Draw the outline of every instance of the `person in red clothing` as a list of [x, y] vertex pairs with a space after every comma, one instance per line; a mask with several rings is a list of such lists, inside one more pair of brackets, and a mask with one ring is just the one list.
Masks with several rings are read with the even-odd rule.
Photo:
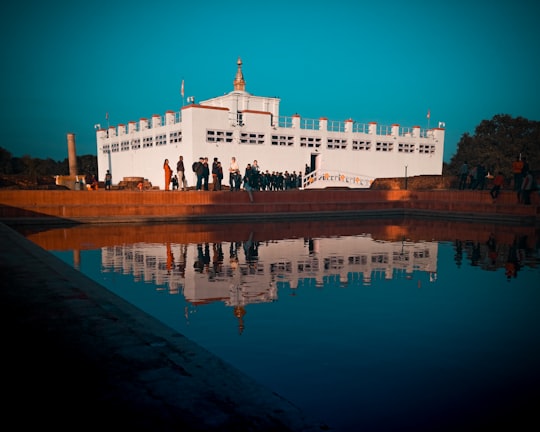
[[521, 187], [521, 186], [523, 175], [522, 170], [523, 172], [524, 164], [520, 154], [519, 158], [518, 156], [514, 162], [513, 160], [512, 167], [512, 171], [514, 178], [514, 190], [518, 192], [518, 194]]
[[497, 175], [494, 177], [493, 181], [493, 185], [490, 191], [490, 194], [494, 201], [495, 200], [496, 200], [500, 192], [500, 191], [504, 184], [505, 179], [504, 178], [503, 174], [499, 171]]
[[172, 177], [172, 170], [169, 164], [169, 160], [165, 159], [163, 166], [165, 177], [165, 190], [170, 190], [170, 185]]

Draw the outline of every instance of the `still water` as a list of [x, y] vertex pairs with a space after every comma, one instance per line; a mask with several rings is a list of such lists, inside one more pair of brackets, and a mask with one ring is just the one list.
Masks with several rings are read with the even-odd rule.
[[167, 324], [299, 406], [308, 415], [338, 431], [361, 430], [428, 430], [470, 426], [478, 423], [514, 422], [532, 413], [540, 400], [540, 269], [538, 228], [417, 220], [358, 220], [354, 221], [221, 225], [160, 225], [79, 227], [27, 233], [29, 238], [123, 298]]

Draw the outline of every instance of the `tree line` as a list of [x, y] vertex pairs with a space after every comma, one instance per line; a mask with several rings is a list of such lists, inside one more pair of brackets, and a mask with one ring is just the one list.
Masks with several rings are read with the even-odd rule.
[[[0, 174], [8, 175], [23, 176], [32, 179], [43, 177], [59, 175], [69, 175], [69, 162], [68, 157], [61, 161], [55, 161], [50, 158], [45, 159], [33, 158], [29, 155], [25, 155], [21, 157], [13, 157], [9, 151], [0, 146]], [[91, 174], [98, 175], [97, 157], [93, 155], [84, 155], [82, 156], [77, 156], [77, 165], [79, 174]]]

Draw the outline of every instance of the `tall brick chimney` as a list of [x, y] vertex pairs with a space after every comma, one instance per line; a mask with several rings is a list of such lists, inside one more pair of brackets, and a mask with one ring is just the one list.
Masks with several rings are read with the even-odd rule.
[[68, 151], [69, 171], [69, 175], [73, 177], [77, 175], [78, 168], [77, 167], [76, 150], [75, 141], [75, 134], [71, 133], [67, 133]]

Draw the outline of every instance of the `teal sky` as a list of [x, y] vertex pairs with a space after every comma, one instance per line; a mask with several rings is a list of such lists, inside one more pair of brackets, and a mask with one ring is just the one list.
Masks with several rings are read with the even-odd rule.
[[446, 122], [445, 161], [449, 161], [461, 136], [498, 113], [540, 121], [540, 3], [531, 0], [503, 1], [351, 1], [216, 1], [109, 1], [77, 2], [61, 0], [42, 2], [32, 0], [4, 5], [0, 20], [2, 39], [1, 97], [2, 139], [0, 145], [16, 156], [28, 156], [58, 160], [67, 158], [67, 133], [75, 133], [78, 155], [96, 154], [95, 124], [107, 125], [106, 112], [111, 126], [182, 108], [180, 85], [184, 78], [186, 95], [200, 101], [232, 91], [237, 58], [241, 56], [247, 91], [256, 95], [281, 97], [281, 115], [299, 114], [305, 118], [352, 119], [356, 121], [428, 127], [427, 112], [431, 111], [430, 127]]

